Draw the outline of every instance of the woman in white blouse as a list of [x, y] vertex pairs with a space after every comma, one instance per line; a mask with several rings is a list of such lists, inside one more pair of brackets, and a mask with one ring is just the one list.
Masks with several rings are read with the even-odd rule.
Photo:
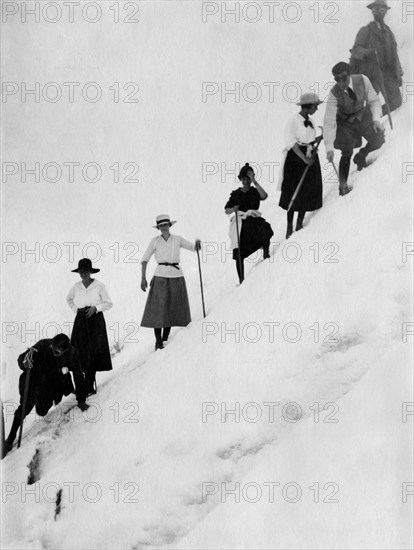
[[69, 306], [76, 314], [71, 337], [71, 344], [77, 348], [80, 356], [82, 369], [85, 374], [85, 378], [88, 395], [96, 393], [96, 371], [106, 371], [112, 369], [111, 357], [103, 312], [111, 308], [113, 304], [104, 284], [97, 280], [91, 278], [91, 274], [101, 271], [92, 267], [91, 259], [83, 258], [78, 263], [78, 268], [71, 272], [79, 273], [81, 280], [71, 288], [67, 297], [67, 302]]
[[287, 214], [287, 227], [286, 238], [290, 237], [293, 232], [293, 221], [294, 211], [298, 212], [296, 231], [303, 229], [303, 222], [306, 211], [313, 211], [322, 207], [322, 178], [318, 154], [311, 158], [314, 151], [316, 132], [314, 123], [310, 115], [314, 114], [321, 102], [316, 94], [312, 92], [301, 95], [300, 101], [297, 105], [301, 106], [301, 110], [288, 121], [285, 130], [285, 139], [284, 160], [282, 171], [281, 194], [279, 205], [283, 209], [287, 210], [294, 193], [306, 167], [310, 166], [299, 192], [291, 208]]
[[148, 286], [146, 275], [147, 264], [153, 254], [158, 265], [150, 284], [150, 289], [143, 316], [141, 326], [154, 329], [156, 341], [155, 349], [163, 349], [163, 343], [167, 341], [172, 326], [186, 326], [191, 322], [191, 318], [186, 285], [183, 273], [179, 265], [180, 259], [180, 248], [194, 251], [201, 249], [201, 242], [198, 240], [193, 244], [179, 236], [170, 234], [170, 228], [176, 221], [170, 221], [169, 216], [163, 214], [156, 217], [156, 228], [161, 231], [161, 235], [152, 239], [142, 258], [142, 274], [141, 289], [145, 292]]

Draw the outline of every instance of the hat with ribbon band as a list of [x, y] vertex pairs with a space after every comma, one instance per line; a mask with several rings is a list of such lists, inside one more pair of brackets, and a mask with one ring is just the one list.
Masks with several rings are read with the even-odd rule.
[[152, 227], [158, 229], [159, 225], [162, 224], [168, 223], [171, 226], [177, 222], [175, 220], [171, 221], [169, 215], [163, 214], [156, 217], [156, 225]]

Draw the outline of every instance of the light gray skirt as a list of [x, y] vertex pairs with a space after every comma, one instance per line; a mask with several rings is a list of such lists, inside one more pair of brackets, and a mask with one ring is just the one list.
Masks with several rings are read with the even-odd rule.
[[154, 276], [151, 281], [149, 293], [141, 323], [141, 327], [154, 328], [159, 328], [177, 326], [187, 326], [191, 321], [191, 317], [187, 291], [184, 277], [173, 278], [169, 278]]

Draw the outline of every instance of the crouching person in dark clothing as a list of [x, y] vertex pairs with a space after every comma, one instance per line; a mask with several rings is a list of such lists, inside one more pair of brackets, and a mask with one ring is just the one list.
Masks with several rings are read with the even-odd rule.
[[42, 339], [29, 349], [18, 357], [18, 365], [23, 371], [19, 379], [20, 404], [14, 415], [13, 423], [8, 437], [5, 442], [5, 449], [6, 453], [11, 450], [22, 419], [24, 394], [27, 376], [29, 376], [29, 383], [23, 419], [31, 412], [34, 407], [38, 416], [45, 416], [53, 405], [57, 405], [63, 397], [75, 392], [70, 372], [72, 372], [76, 389], [76, 395], [79, 407], [82, 411], [87, 410], [89, 406], [85, 403], [86, 393], [84, 375], [81, 369], [78, 352], [70, 343], [69, 338], [63, 334], [58, 334], [52, 339]]

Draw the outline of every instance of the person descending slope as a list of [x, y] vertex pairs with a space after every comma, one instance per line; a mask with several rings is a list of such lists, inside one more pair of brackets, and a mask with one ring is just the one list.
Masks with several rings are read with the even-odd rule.
[[[38, 416], [45, 416], [53, 404], [57, 405], [61, 401], [63, 396], [67, 396], [75, 391], [70, 372], [73, 372], [78, 407], [83, 411], [87, 410], [89, 406], [85, 403], [86, 395], [86, 389], [84, 375], [81, 369], [79, 355], [75, 347], [71, 345], [68, 337], [64, 334], [58, 334], [52, 339], [44, 339], [39, 341], [18, 357], [18, 365], [23, 371], [19, 379], [20, 404], [15, 413], [11, 430], [5, 442], [5, 450], [7, 454], [11, 449], [20, 425], [24, 418], [35, 408]], [[24, 402], [25, 387], [28, 382], [26, 402]]]
[[153, 328], [156, 340], [155, 345], [155, 350], [163, 349], [169, 335], [172, 326], [187, 326], [191, 321], [191, 317], [186, 285], [183, 273], [179, 265], [180, 259], [180, 247], [193, 251], [201, 249], [201, 241], [197, 240], [193, 244], [179, 236], [170, 234], [170, 227], [177, 222], [171, 220], [167, 214], [157, 215], [155, 228], [160, 230], [161, 234], [151, 240], [147, 249], [142, 258], [142, 274], [141, 289], [145, 292], [148, 286], [146, 275], [147, 264], [153, 254], [158, 265], [150, 284], [150, 289], [141, 323], [142, 327]]
[[[287, 211], [287, 227], [286, 238], [290, 237], [293, 232], [293, 221], [294, 211], [298, 212], [296, 231], [302, 229], [304, 217], [307, 211], [313, 211], [322, 207], [322, 178], [319, 160], [316, 149], [317, 144], [315, 140], [316, 134], [315, 124], [311, 116], [318, 110], [318, 105], [322, 103], [314, 92], [303, 94], [297, 105], [301, 107], [300, 112], [293, 116], [288, 122], [285, 129], [285, 144], [284, 155], [285, 159], [282, 165], [279, 187], [282, 191], [280, 199], [279, 206]], [[297, 195], [291, 205], [291, 201], [300, 181], [301, 186]], [[305, 178], [301, 181], [305, 173]]]
[[[254, 172], [248, 162], [241, 169], [237, 178], [242, 182], [242, 187], [235, 190], [231, 193], [230, 197], [225, 206], [225, 213], [228, 215], [235, 213], [235, 216], [231, 219], [230, 230], [231, 245], [233, 250], [233, 258], [236, 262], [236, 266], [240, 284], [244, 279], [244, 269], [243, 260], [260, 248], [263, 248], [263, 258], [266, 259], [270, 257], [269, 252], [270, 240], [273, 235], [273, 231], [269, 223], [265, 221], [258, 209], [261, 201], [265, 200], [268, 196], [262, 187], [255, 178]], [[255, 187], [252, 187], [252, 182]]]
[[328, 96], [323, 128], [323, 133], [326, 149], [327, 161], [333, 163], [334, 155], [334, 148], [340, 149], [342, 154], [339, 166], [339, 195], [346, 195], [350, 190], [347, 184], [353, 150], [362, 146], [362, 136], [367, 140], [367, 144], [355, 155], [353, 161], [360, 171], [367, 166], [366, 158], [369, 153], [380, 148], [385, 143], [383, 126], [380, 121], [382, 114], [380, 98], [367, 77], [360, 74], [350, 74], [350, 65], [344, 62], [339, 62], [332, 69], [332, 73], [336, 82]]
[[79, 350], [82, 369], [85, 374], [88, 395], [96, 394], [96, 372], [112, 370], [112, 365], [105, 320], [103, 312], [109, 310], [113, 305], [112, 301], [104, 284], [96, 279], [92, 279], [90, 275], [101, 271], [92, 267], [92, 261], [86, 257], [78, 261], [78, 268], [71, 271], [80, 275], [81, 280], [72, 287], [67, 297], [67, 304], [76, 314], [70, 342]]
[[[384, 23], [385, 16], [390, 8], [385, 0], [376, 0], [367, 6], [372, 12], [374, 20], [360, 29], [356, 37], [351, 53], [350, 65], [352, 73], [362, 73], [368, 77], [376, 92], [381, 92], [388, 102], [389, 108], [391, 112], [400, 107], [402, 103], [401, 87], [403, 72], [399, 58], [396, 40], [394, 35], [389, 26]], [[387, 107], [385, 103], [382, 108], [383, 115], [387, 114]]]

